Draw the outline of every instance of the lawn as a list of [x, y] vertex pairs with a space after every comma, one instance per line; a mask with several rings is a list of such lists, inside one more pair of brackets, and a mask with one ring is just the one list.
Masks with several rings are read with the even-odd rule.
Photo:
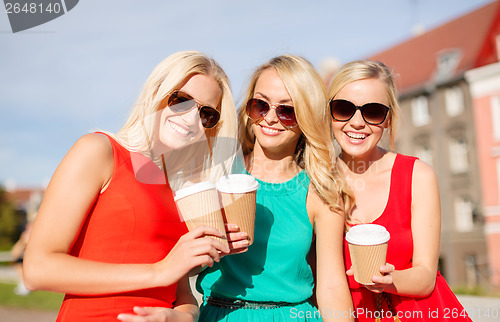
[[26, 296], [19, 296], [13, 293], [16, 284], [0, 283], [0, 306], [9, 307], [17, 307], [22, 308], [55, 311], [59, 310], [59, 308], [62, 302], [64, 295], [62, 294], [50, 292], [40, 291], [33, 292]]

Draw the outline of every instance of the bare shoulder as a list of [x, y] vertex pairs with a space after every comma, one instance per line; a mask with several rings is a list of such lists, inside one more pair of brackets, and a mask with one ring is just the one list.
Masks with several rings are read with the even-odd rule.
[[[436, 205], [435, 209], [439, 208], [439, 186], [437, 178], [435, 173], [432, 167], [428, 164], [417, 159], [413, 170], [412, 183], [412, 204], [421, 209], [421, 205], [428, 205], [425, 207], [434, 207], [431, 205]], [[439, 212], [436, 210], [432, 212]]]
[[[78, 139], [74, 146], [76, 148], [81, 150], [91, 150], [96, 151], [93, 153], [112, 153], [112, 147], [110, 141], [106, 135], [98, 133], [90, 133], [84, 135]], [[85, 152], [91, 152], [87, 151]]]
[[339, 217], [343, 218], [343, 214], [339, 214], [339, 213], [331, 210], [328, 204], [325, 203], [321, 198], [314, 188], [312, 184], [310, 184], [307, 197], [306, 204], [308, 213], [316, 220], [316, 219], [324, 217]]
[[314, 188], [313, 184], [311, 183], [310, 182], [306, 201], [306, 205], [308, 212], [312, 212], [315, 213], [321, 210], [322, 206], [326, 206], [323, 202], [318, 194]]
[[92, 133], [81, 136], [69, 151], [67, 156], [79, 159], [85, 162], [95, 163], [108, 162], [113, 159], [113, 150], [111, 144], [109, 140], [105, 135], [96, 133]]
[[62, 173], [66, 176], [72, 174], [80, 173], [87, 178], [96, 176], [95, 177], [105, 182], [111, 175], [113, 168], [113, 149], [109, 140], [104, 134], [92, 133], [81, 136], [68, 152], [59, 166], [57, 172]]
[[418, 184], [432, 183], [437, 182], [436, 174], [435, 173], [433, 167], [428, 164], [420, 160], [416, 160], [414, 165], [413, 174], [413, 181]]
[[313, 183], [312, 185], [312, 181], [309, 185], [307, 197], [307, 203], [314, 203], [314, 204], [321, 200], [321, 199], [315, 189]]

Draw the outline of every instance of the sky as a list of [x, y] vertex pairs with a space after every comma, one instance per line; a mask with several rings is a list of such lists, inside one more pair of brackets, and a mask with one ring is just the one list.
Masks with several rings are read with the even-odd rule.
[[0, 7], [0, 186], [10, 188], [37, 188], [46, 186], [58, 164], [77, 139], [84, 134], [100, 129], [116, 132], [125, 121], [146, 79], [157, 64], [172, 53], [182, 50], [200, 50], [218, 61], [230, 78], [237, 105], [252, 69], [271, 58], [285, 53], [303, 56], [318, 68], [325, 58], [334, 58], [343, 63], [367, 57], [411, 38], [416, 27], [429, 30], [491, 2], [491, 0], [318, 0], [314, 1], [298, 0], [188, 0], [180, 1], [158, 0], [83, 0], [70, 11], [56, 19], [26, 31], [12, 33], [5, 9]]

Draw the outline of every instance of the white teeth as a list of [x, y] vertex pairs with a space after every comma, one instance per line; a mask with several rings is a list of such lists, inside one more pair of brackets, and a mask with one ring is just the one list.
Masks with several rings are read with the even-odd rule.
[[172, 128], [179, 133], [183, 135], [186, 135], [190, 133], [190, 131], [188, 131], [176, 124], [172, 122], [169, 122]]
[[358, 133], [354, 133], [350, 132], [345, 134], [350, 138], [355, 139], [363, 139], [367, 137], [367, 135], [366, 134]]
[[273, 134], [277, 134], [282, 131], [266, 127], [262, 127], [262, 129], [264, 133]]

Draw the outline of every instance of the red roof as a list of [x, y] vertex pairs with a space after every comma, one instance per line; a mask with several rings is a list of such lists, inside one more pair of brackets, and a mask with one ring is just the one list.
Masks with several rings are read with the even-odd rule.
[[452, 73], [451, 78], [461, 76], [467, 70], [489, 64], [498, 61], [496, 50], [496, 35], [500, 35], [500, 0], [498, 0], [443, 25], [370, 57], [369, 59], [381, 61], [393, 70], [397, 78], [399, 89], [401, 93], [420, 89], [434, 80], [437, 68], [437, 58], [441, 53], [458, 48], [461, 52], [461, 57], [458, 64]]
[[45, 191], [42, 189], [16, 189], [18, 190], [7, 192], [6, 193], [6, 199], [17, 204], [21, 203], [25, 203], [29, 201], [32, 194], [35, 193], [42, 193]]

